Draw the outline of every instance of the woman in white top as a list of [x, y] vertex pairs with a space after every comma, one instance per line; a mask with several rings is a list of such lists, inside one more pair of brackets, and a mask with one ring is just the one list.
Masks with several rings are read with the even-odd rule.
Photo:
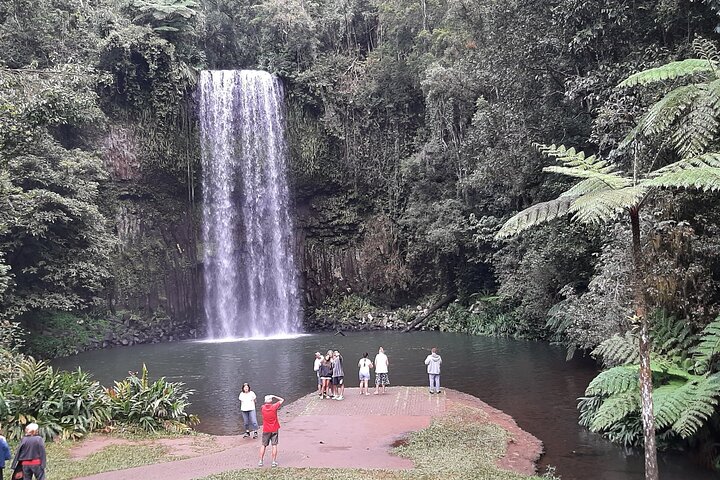
[[241, 409], [245, 431], [243, 438], [248, 438], [251, 434], [250, 430], [252, 426], [252, 438], [257, 438], [257, 432], [258, 428], [255, 403], [256, 399], [256, 395], [250, 388], [249, 383], [244, 383], [242, 387], [242, 391], [239, 395], [239, 399], [241, 403]]
[[370, 377], [370, 369], [373, 368], [373, 363], [369, 360], [368, 355], [367, 351], [359, 361], [358, 365], [359, 369], [360, 391], [361, 394], [369, 395], [368, 388], [368, 384]]

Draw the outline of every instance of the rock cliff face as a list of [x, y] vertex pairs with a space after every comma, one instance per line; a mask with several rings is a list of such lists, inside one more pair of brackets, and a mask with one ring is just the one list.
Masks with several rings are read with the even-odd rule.
[[[102, 144], [103, 157], [111, 179], [105, 186], [106, 214], [117, 236], [114, 283], [109, 285], [108, 303], [111, 310], [121, 316], [127, 311], [144, 318], [168, 318], [177, 333], [193, 331], [193, 335], [203, 336], [204, 325], [201, 221], [202, 217], [202, 200], [176, 179], [143, 167], [138, 150], [137, 134], [133, 127], [112, 126]], [[310, 313], [329, 296], [351, 293], [370, 296], [385, 304], [398, 304], [407, 287], [409, 275], [403, 263], [397, 241], [396, 228], [387, 217], [375, 214], [363, 196], [335, 188], [317, 187], [312, 189], [296, 187], [292, 195], [295, 206], [293, 213], [297, 244], [296, 253], [305, 311]]]
[[409, 275], [401, 258], [394, 225], [386, 216], [373, 214], [363, 202], [351, 194], [339, 193], [332, 194], [320, 193], [300, 200], [297, 209], [296, 222], [299, 256], [306, 304], [311, 307], [320, 306], [328, 296], [354, 293], [371, 296], [383, 303], [395, 304], [407, 289]]
[[174, 179], [144, 172], [136, 153], [138, 148], [132, 128], [112, 126], [103, 143], [103, 157], [111, 180], [105, 185], [106, 215], [116, 234], [117, 244], [115, 251], [115, 276], [113, 284], [109, 286], [108, 302], [111, 312], [129, 311], [146, 318], [156, 317], [158, 312], [164, 313], [159, 318], [167, 318], [178, 328], [191, 329], [197, 326], [202, 308], [202, 275], [198, 237], [198, 206], [188, 194], [186, 188]]

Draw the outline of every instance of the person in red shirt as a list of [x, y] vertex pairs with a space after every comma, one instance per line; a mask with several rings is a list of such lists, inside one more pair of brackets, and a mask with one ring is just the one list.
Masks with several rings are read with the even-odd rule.
[[[263, 427], [262, 444], [260, 448], [260, 458], [258, 464], [259, 468], [263, 466], [263, 461], [266, 448], [272, 442], [271, 454], [272, 460], [272, 467], [278, 466], [276, 459], [277, 455], [278, 434], [280, 426], [277, 414], [277, 412], [285, 400], [277, 395], [265, 395], [265, 404], [261, 407], [261, 411], [263, 422]], [[273, 398], [278, 401], [273, 403]]]

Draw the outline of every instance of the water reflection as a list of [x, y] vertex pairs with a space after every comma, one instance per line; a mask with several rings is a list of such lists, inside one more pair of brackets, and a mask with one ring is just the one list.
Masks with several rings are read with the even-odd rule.
[[[106, 384], [125, 376], [128, 370], [139, 370], [143, 362], [147, 364], [152, 377], [163, 376], [173, 380], [182, 380], [197, 392], [192, 398], [192, 411], [202, 418], [200, 430], [220, 434], [236, 434], [241, 432], [242, 420], [237, 399], [242, 383], [248, 381], [260, 399], [266, 394], [276, 394], [292, 401], [316, 389], [316, 378], [312, 368], [315, 351], [325, 352], [330, 348], [340, 350], [344, 356], [347, 385], [357, 386], [357, 362], [366, 351], [372, 359], [381, 345], [389, 356], [391, 385], [425, 385], [427, 381], [424, 360], [430, 348], [437, 345], [443, 358], [442, 385], [472, 394], [513, 416], [521, 427], [544, 441], [546, 452], [541, 464], [555, 466], [562, 479], [639, 480], [643, 478], [642, 456], [632, 455], [577, 426], [576, 401], [596, 372], [595, 364], [587, 358], [566, 363], [564, 350], [546, 344], [431, 332], [404, 334], [392, 332], [369, 332], [336, 336], [329, 334], [310, 335], [287, 339], [217, 343], [192, 342], [129, 347], [87, 353], [55, 361], [56, 365], [66, 368], [82, 366]], [[710, 479], [719, 477], [688, 464], [683, 458], [660, 456], [662, 480]]]

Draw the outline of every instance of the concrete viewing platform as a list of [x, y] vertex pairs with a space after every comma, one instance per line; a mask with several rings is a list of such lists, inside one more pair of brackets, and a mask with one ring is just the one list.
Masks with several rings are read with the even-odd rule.
[[[482, 411], [482, 422], [494, 424], [509, 432], [506, 455], [496, 462], [500, 468], [524, 474], [534, 474], [535, 463], [542, 451], [541, 441], [520, 429], [511, 417], [472, 396], [445, 388], [441, 394], [430, 394], [426, 387], [410, 387], [397, 386], [388, 388], [385, 394], [362, 396], [357, 388], [346, 388], [343, 400], [320, 399], [316, 393], [310, 394], [280, 409], [280, 429], [278, 462], [281, 467], [318, 468], [414, 469], [413, 461], [391, 454], [390, 449], [410, 433], [429, 427], [434, 418], [450, 414], [455, 406], [472, 407]], [[130, 478], [141, 478], [145, 480], [189, 480], [231, 470], [257, 468], [260, 439], [247, 439], [240, 436], [217, 436], [193, 441], [206, 444], [194, 448], [179, 449], [175, 455], [189, 458], [89, 476], [83, 479], [104, 480], [122, 480]], [[270, 463], [269, 447], [265, 457], [266, 469]]]

